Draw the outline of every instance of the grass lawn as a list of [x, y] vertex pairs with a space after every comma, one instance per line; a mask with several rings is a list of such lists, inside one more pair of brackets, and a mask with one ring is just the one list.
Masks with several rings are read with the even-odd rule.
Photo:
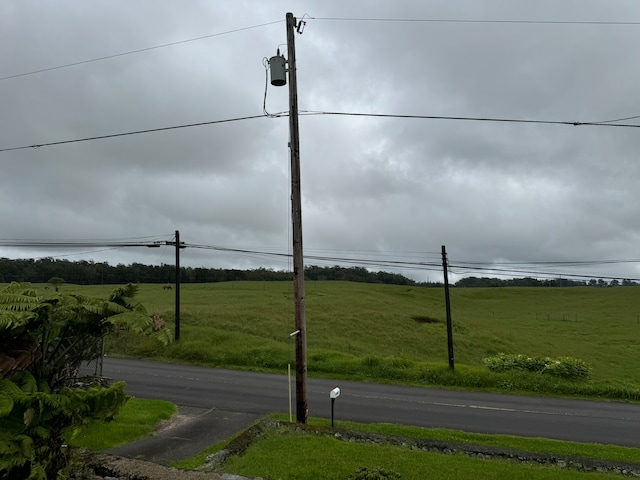
[[97, 451], [119, 446], [149, 435], [161, 420], [170, 419], [177, 411], [177, 407], [171, 402], [138, 398], [129, 398], [112, 422], [102, 423], [92, 423], [85, 427], [74, 437], [68, 440], [71, 445]]
[[[309, 424], [324, 427], [319, 433], [304, 433], [282, 426], [269, 426], [257, 440], [240, 456], [232, 456], [223, 467], [224, 472], [252, 476], [283, 479], [345, 479], [361, 468], [379, 468], [400, 474], [402, 479], [448, 479], [452, 478], [507, 479], [531, 478], [536, 479], [619, 478], [618, 474], [588, 473], [531, 463], [520, 463], [496, 459], [479, 459], [462, 453], [448, 454], [427, 452], [383, 444], [343, 441], [332, 436], [326, 420], [311, 418]], [[403, 437], [491, 446], [564, 456], [578, 456], [632, 462], [640, 461], [640, 450], [630, 448], [557, 441], [501, 435], [481, 435], [441, 429], [430, 429], [383, 424], [358, 424], [345, 422], [341, 427], [345, 429], [394, 435]], [[206, 456], [227, 446], [228, 442], [224, 442], [193, 458], [173, 463], [178, 468], [196, 468], [203, 464]], [[287, 423], [283, 415], [272, 415], [278, 419]]]
[[443, 479], [497, 479], [514, 480], [555, 479], [559, 480], [580, 479], [606, 479], [619, 478], [619, 474], [585, 473], [552, 467], [473, 458], [463, 454], [449, 455], [416, 451], [394, 447], [344, 442], [328, 437], [270, 435], [256, 443], [243, 456], [232, 458], [225, 467], [225, 471], [248, 476], [260, 476], [282, 480], [346, 479], [362, 467], [377, 467], [399, 473], [402, 479]]

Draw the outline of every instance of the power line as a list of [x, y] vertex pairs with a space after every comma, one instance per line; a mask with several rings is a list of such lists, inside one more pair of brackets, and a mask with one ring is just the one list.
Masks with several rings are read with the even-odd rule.
[[[325, 111], [317, 111], [301, 110], [300, 114], [310, 116], [316, 115], [339, 116], [345, 116], [406, 119], [439, 120], [471, 121], [486, 122], [516, 123], [576, 126], [617, 127], [624, 128], [640, 128], [640, 124], [629, 124], [549, 120], [516, 119], [504, 118], [478, 117], [444, 116], [396, 114]], [[263, 114], [257, 115], [202, 122], [119, 133], [37, 144], [16, 147], [2, 148], [0, 152], [4, 152], [66, 144], [133, 135], [194, 127], [239, 121], [267, 117]], [[287, 114], [283, 114], [277, 118], [289, 116]]]
[[207, 35], [168, 43], [144, 48], [104, 56], [70, 63], [17, 74], [0, 77], [0, 81], [32, 75], [60, 69], [62, 69], [85, 64], [135, 54], [168, 47], [210, 38], [248, 30], [283, 22], [283, 20], [279, 20], [237, 29]]
[[593, 124], [603, 124], [612, 123], [629, 120], [636, 119], [640, 118], [640, 115], [637, 115], [633, 116], [621, 118], [616, 119], [593, 122]]
[[[451, 116], [418, 115], [400, 114], [369, 113], [353, 112], [322, 111], [301, 110], [301, 113], [308, 115], [321, 115], [344, 116], [390, 118], [411, 119], [442, 120], [473, 121], [488, 122], [518, 123], [535, 124], [563, 125], [568, 126], [589, 126], [612, 127], [640, 128], [640, 124], [626, 124], [599, 122], [564, 121], [558, 120], [545, 120], [523, 119], [506, 118]], [[640, 118], [640, 117], [629, 117], [626, 119], [636, 118]]]
[[612, 264], [635, 263], [640, 263], [640, 259], [623, 259], [619, 260], [606, 260], [584, 261], [544, 261], [522, 262], [493, 262], [489, 264], [485, 262], [475, 262], [471, 261], [463, 262], [458, 262], [461, 264], [468, 265], [474, 267], [485, 265], [500, 266], [509, 266], [513, 265], [518, 266], [535, 266], [539, 265], [544, 266], [586, 266]]
[[569, 21], [537, 20], [516, 20], [512, 19], [498, 20], [464, 19], [449, 19], [445, 18], [435, 19], [388, 18], [369, 18], [347, 17], [314, 17], [305, 15], [304, 19], [327, 21], [362, 22], [380, 22], [403, 23], [448, 23], [471, 24], [522, 24], [545, 25], [589, 25], [612, 26], [639, 26], [640, 22], [624, 21]]
[[506, 269], [483, 267], [475, 267], [455, 264], [451, 264], [450, 267], [471, 272], [475, 271], [480, 272], [490, 272], [495, 275], [510, 276], [517, 274], [531, 275], [553, 278], [561, 277], [565, 278], [582, 278], [580, 279], [591, 278], [623, 279], [635, 281], [640, 281], [640, 278], [635, 278], [617, 275], [602, 275], [569, 273], [533, 270], [519, 269]]
[[[450, 263], [448, 267], [469, 272], [490, 272], [495, 275], [506, 276], [511, 276], [515, 274], [534, 275], [538, 277], [550, 277], [579, 278], [583, 279], [591, 278], [623, 279], [640, 282], [640, 278], [634, 278], [616, 275], [597, 275], [535, 270], [520, 267], [516, 265], [575, 266], [592, 266], [608, 264], [633, 263], [640, 263], [640, 260], [625, 259], [623, 260], [603, 260], [563, 262], [504, 262], [488, 264], [484, 262], [468, 262]], [[148, 247], [152, 248], [171, 245], [172, 241], [158, 240], [150, 242], [115, 241], [74, 241], [0, 240], [0, 247], [45, 248], [105, 248]], [[328, 263], [410, 270], [418, 270], [441, 271], [442, 265], [439, 261], [427, 262], [400, 260], [391, 260], [334, 256], [325, 256], [307, 255], [304, 259]], [[199, 244], [184, 243], [182, 248], [188, 248], [210, 250], [247, 255], [266, 257], [291, 258], [291, 253], [270, 252], [266, 251]], [[510, 268], [498, 268], [502, 266], [514, 265]]]
[[[515, 24], [560, 25], [589, 25], [612, 26], [639, 26], [640, 22], [610, 21], [560, 21], [538, 20], [487, 20], [465, 19], [420, 19], [398, 18], [366, 18], [344, 17], [315, 17], [304, 15], [303, 19], [326, 21], [407, 23], [443, 23], [466, 24]], [[113, 54], [54, 66], [0, 77], [0, 81], [23, 77], [76, 66], [150, 51], [216, 37], [271, 25], [283, 22], [283, 19], [269, 22], [187, 39]]]
[[159, 247], [167, 243], [163, 241], [145, 242], [96, 242], [74, 241], [0, 241], [0, 248], [5, 247], [39, 248], [99, 248], [108, 247], [113, 248], [136, 247]]
[[[424, 270], [441, 271], [442, 265], [440, 261], [429, 262], [386, 260], [364, 258], [342, 257], [338, 256], [330, 257], [324, 256], [306, 255], [305, 259], [323, 262], [348, 264], [364, 266], [412, 270]], [[520, 274], [541, 276], [554, 278], [559, 276], [569, 278], [599, 278], [622, 279], [640, 281], [640, 279], [613, 275], [600, 275], [586, 274], [564, 273], [549, 271], [531, 270], [523, 268], [505, 268], [487, 267], [485, 263], [462, 262], [448, 265], [451, 267], [470, 272], [483, 272], [487, 271], [497, 275], [507, 275]], [[284, 253], [259, 251], [255, 250], [224, 247], [199, 244], [184, 244], [188, 248], [205, 249], [225, 252], [247, 254], [270, 257], [271, 256], [289, 258], [290, 254]], [[620, 263], [640, 263], [640, 260], [607, 260], [564, 262], [523, 262], [519, 265], [528, 265], [534, 263], [539, 263], [549, 266], [558, 266], [587, 265], [591, 266]], [[491, 265], [501, 265], [499, 262]]]
[[90, 239], [82, 240], [65, 239], [47, 240], [19, 239], [0, 239], [0, 247], [50, 248], [82, 248], [87, 247], [94, 248], [111, 247], [115, 248], [136, 246], [148, 246], [153, 247], [166, 244], [166, 240], [156, 240], [160, 237], [166, 237], [166, 235], [154, 235], [152, 236], [134, 237], [115, 240]]
[[239, 117], [227, 119], [202, 122], [150, 129], [96, 136], [77, 139], [59, 141], [25, 146], [5, 148], [0, 149], [0, 152], [12, 151], [33, 148], [37, 148], [58, 145], [83, 142], [102, 139], [126, 136], [163, 131], [187, 128], [208, 125], [227, 123], [264, 117], [264, 115], [254, 115], [252, 116]]

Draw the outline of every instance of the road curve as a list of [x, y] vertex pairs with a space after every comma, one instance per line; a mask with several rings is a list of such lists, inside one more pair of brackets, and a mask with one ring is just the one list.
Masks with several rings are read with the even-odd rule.
[[[341, 396], [334, 402], [336, 427], [341, 420], [366, 423], [381, 422], [430, 427], [447, 428], [479, 433], [495, 433], [583, 442], [621, 445], [640, 448], [640, 405], [627, 403], [589, 401], [458, 391], [308, 378], [307, 393], [310, 416], [331, 418], [331, 403], [329, 392], [336, 386], [341, 389]], [[119, 359], [107, 357], [104, 361], [103, 376], [125, 381], [127, 394], [145, 398], [165, 399], [182, 406], [212, 408], [232, 412], [258, 414], [289, 411], [288, 379], [286, 374], [280, 375], [226, 370], [155, 362], [143, 360]], [[295, 378], [292, 378], [293, 414], [295, 419]]]

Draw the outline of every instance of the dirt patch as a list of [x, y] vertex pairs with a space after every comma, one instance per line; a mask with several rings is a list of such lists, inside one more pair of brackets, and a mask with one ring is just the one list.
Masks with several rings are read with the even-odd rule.
[[94, 473], [80, 478], [84, 480], [265, 480], [259, 477], [253, 478], [230, 474], [220, 474], [213, 472], [207, 472], [177, 469], [138, 459], [132, 459], [97, 453], [86, 452], [84, 456], [85, 466]]
[[158, 423], [153, 431], [154, 434], [167, 432], [179, 427], [183, 425], [192, 420], [191, 416], [179, 414], [174, 414], [171, 418], [163, 420]]
[[141, 460], [113, 456], [100, 454], [95, 454], [88, 458], [88, 464], [95, 473], [98, 479], [103, 478], [134, 480], [222, 480], [221, 476], [215, 473], [208, 473], [182, 470], [164, 466]]

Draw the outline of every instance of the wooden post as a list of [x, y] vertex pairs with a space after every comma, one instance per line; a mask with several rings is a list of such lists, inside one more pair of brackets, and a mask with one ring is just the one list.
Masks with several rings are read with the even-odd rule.
[[447, 331], [448, 345], [448, 353], [449, 367], [452, 372], [454, 369], [454, 355], [452, 331], [452, 323], [450, 305], [449, 285], [448, 278], [448, 266], [445, 246], [443, 244], [442, 249], [442, 255], [444, 279], [446, 310]]

